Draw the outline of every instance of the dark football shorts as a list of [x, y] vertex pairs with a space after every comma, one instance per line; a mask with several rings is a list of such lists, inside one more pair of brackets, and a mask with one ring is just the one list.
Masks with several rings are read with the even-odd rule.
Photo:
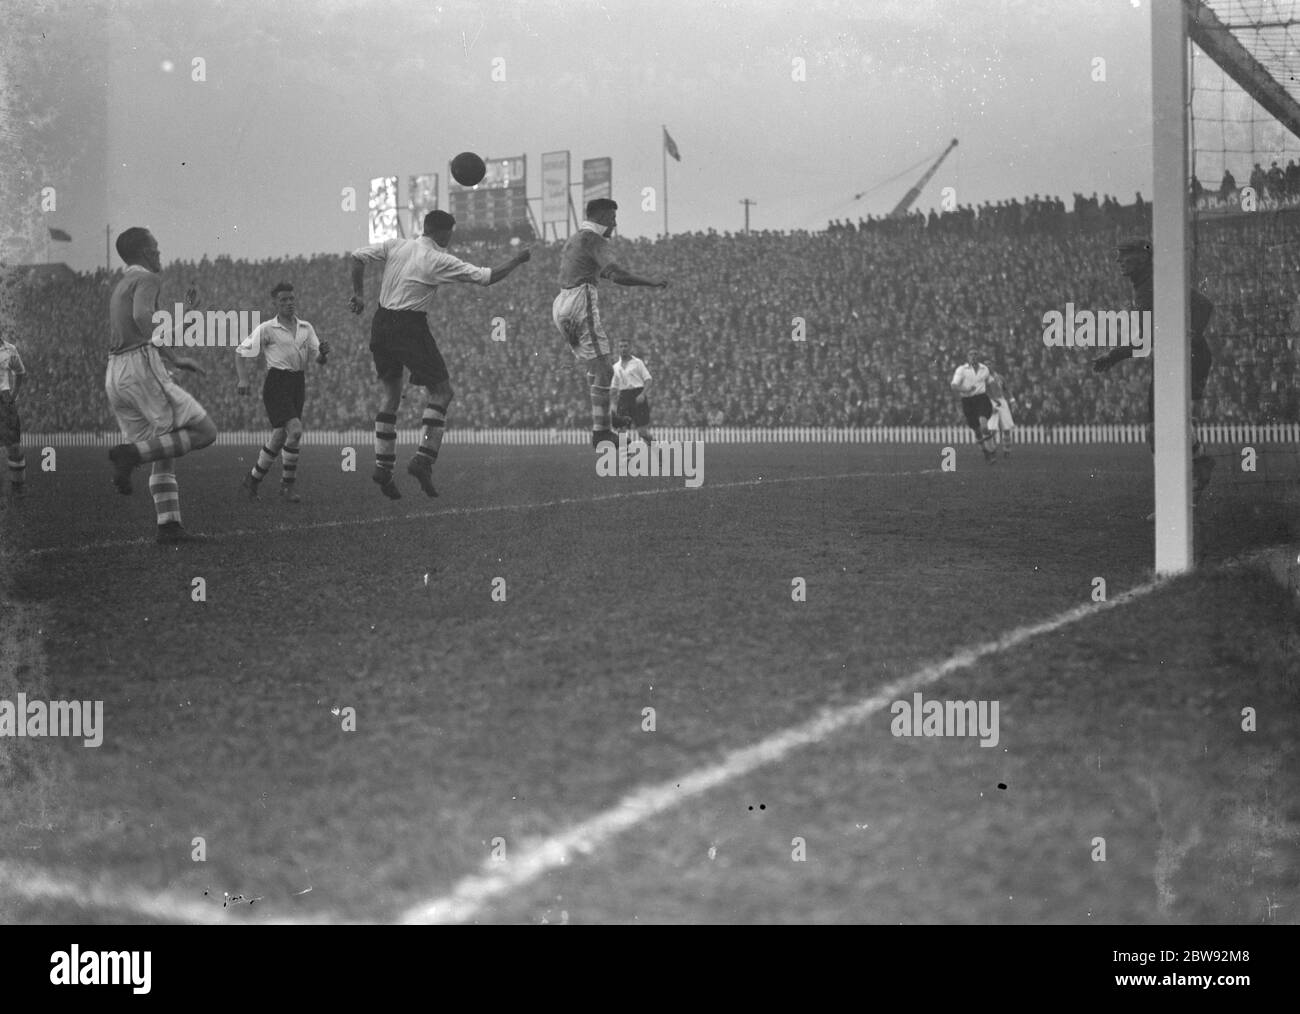
[[630, 418], [634, 426], [641, 427], [649, 425], [650, 419], [650, 408], [648, 400], [641, 404], [637, 404], [637, 397], [643, 392], [643, 388], [620, 390], [617, 403], [616, 414], [621, 417]]
[[962, 398], [962, 406], [965, 419], [968, 425], [977, 435], [981, 434], [980, 419], [984, 417], [985, 421], [995, 413], [990, 399], [986, 393]]
[[373, 318], [370, 347], [379, 379], [387, 381], [400, 377], [403, 367], [409, 370], [411, 383], [424, 387], [431, 387], [449, 379], [448, 370], [428, 326], [426, 314], [419, 311], [395, 311], [380, 307]]
[[19, 443], [21, 438], [21, 422], [12, 392], [7, 391], [0, 394], [0, 446], [15, 445]]
[[263, 389], [263, 400], [271, 426], [275, 428], [283, 427], [289, 420], [297, 418], [301, 420], [305, 402], [305, 373], [301, 371], [294, 371], [272, 368], [266, 374]]

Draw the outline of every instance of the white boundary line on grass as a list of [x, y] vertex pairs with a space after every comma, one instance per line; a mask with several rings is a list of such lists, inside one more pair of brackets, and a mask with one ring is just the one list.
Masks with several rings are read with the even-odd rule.
[[233, 924], [266, 925], [339, 924], [339, 920], [323, 916], [261, 918], [254, 914], [251, 906], [240, 903], [232, 908], [219, 906], [215, 897], [206, 904], [171, 891], [154, 893], [138, 888], [117, 888], [98, 882], [79, 883], [74, 880], [61, 878], [35, 866], [0, 861], [0, 899], [7, 894], [35, 902], [66, 902], [75, 906], [149, 918], [162, 922], [177, 922], [202, 925]]
[[[457, 507], [387, 517], [379, 514], [362, 518], [319, 521], [301, 525], [283, 524], [262, 528], [213, 532], [217, 545], [227, 539], [256, 536], [270, 536], [284, 533], [455, 516], [464, 516], [512, 510], [523, 510], [592, 503], [634, 497], [686, 492], [698, 494], [702, 490], [718, 490], [757, 486], [862, 478], [897, 478], [941, 473], [941, 468], [893, 472], [860, 472], [744, 480], [703, 485], [695, 488], [680, 486], [618, 492], [587, 497], [567, 497], [543, 502]], [[110, 540], [77, 545], [37, 547], [26, 551], [29, 556], [39, 556], [148, 545], [155, 543], [153, 538], [139, 537], [134, 539]]]
[[1091, 602], [1035, 624], [1016, 628], [998, 639], [973, 646], [883, 687], [879, 692], [855, 704], [823, 711], [818, 717], [773, 734], [751, 746], [733, 750], [719, 762], [679, 778], [637, 790], [610, 809], [526, 848], [519, 854], [500, 863], [487, 859], [478, 873], [463, 878], [449, 894], [405, 910], [400, 920], [407, 924], [470, 922], [489, 904], [515, 890], [527, 886], [547, 872], [567, 864], [574, 856], [589, 854], [619, 834], [698, 795], [778, 761], [796, 749], [818, 743], [844, 729], [860, 723], [896, 701], [991, 654], [1016, 647], [1027, 640], [1144, 596], [1167, 582], [1159, 578], [1122, 593], [1100, 604]]

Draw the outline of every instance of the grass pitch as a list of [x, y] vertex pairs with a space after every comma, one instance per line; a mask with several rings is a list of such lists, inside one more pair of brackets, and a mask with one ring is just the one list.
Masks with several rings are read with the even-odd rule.
[[[541, 844], [651, 785], [673, 783], [822, 712], [851, 705], [927, 665], [1013, 629], [1091, 603], [1100, 577], [1110, 597], [1148, 581], [1152, 549], [1150, 456], [1144, 447], [1023, 447], [992, 468], [962, 448], [955, 473], [941, 471], [939, 448], [814, 445], [708, 445], [704, 486], [688, 490], [681, 479], [600, 478], [583, 449], [446, 446], [434, 476], [443, 496], [430, 501], [402, 474], [403, 501], [384, 501], [362, 468], [343, 473], [338, 447], [306, 446], [299, 468], [302, 504], [244, 500], [238, 486], [256, 448], [211, 447], [178, 463], [186, 526], [219, 537], [211, 546], [156, 548], [143, 473], [131, 499], [112, 493], [103, 451], [59, 449], [56, 472], [32, 471], [28, 498], [4, 509], [6, 655], [0, 695], [104, 701], [104, 745], [49, 739], [0, 739], [0, 919], [9, 922], [186, 921], [180, 901], [210, 907], [214, 920], [392, 921], [471, 878], [527, 860]], [[1000, 739], [894, 737], [889, 710], [637, 821], [619, 834], [483, 900], [468, 918], [483, 922], [1293, 922], [1300, 918], [1300, 623], [1289, 596], [1257, 566], [1212, 567], [999, 652], [922, 687], [925, 699], [999, 701]], [[1292, 520], [1228, 480], [1197, 514], [1202, 560], [1214, 566], [1265, 540], [1297, 548]], [[1243, 732], [1242, 708], [1254, 709], [1256, 732]]]

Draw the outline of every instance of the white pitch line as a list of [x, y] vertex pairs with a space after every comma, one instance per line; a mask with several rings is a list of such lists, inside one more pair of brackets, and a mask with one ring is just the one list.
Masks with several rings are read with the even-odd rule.
[[1035, 624], [1016, 628], [998, 639], [971, 647], [885, 686], [878, 693], [854, 704], [824, 711], [816, 718], [773, 734], [751, 746], [731, 751], [718, 763], [683, 776], [635, 791], [610, 809], [525, 849], [522, 853], [503, 862], [486, 861], [479, 872], [462, 879], [449, 894], [408, 909], [401, 917], [403, 924], [458, 923], [474, 919], [490, 902], [526, 885], [551, 870], [566, 864], [575, 854], [589, 854], [619, 834], [698, 795], [778, 761], [796, 749], [821, 742], [837, 732], [862, 722], [891, 703], [989, 655], [1013, 648], [1028, 640], [1143, 596], [1166, 583], [1158, 579], [1136, 587], [1102, 603], [1088, 603]]
[[[377, 515], [362, 518], [321, 521], [298, 525], [277, 525], [265, 528], [219, 531], [211, 534], [218, 540], [391, 522], [401, 522], [440, 517], [463, 516], [513, 510], [524, 510], [592, 503], [633, 497], [782, 484], [862, 478], [889, 478], [939, 473], [941, 469], [924, 469], [913, 471], [891, 472], [862, 472], [747, 480], [703, 485], [695, 488], [679, 486], [604, 494], [591, 497], [568, 497], [542, 502], [458, 507], [413, 513], [392, 517]], [[138, 537], [133, 539], [109, 540], [78, 545], [37, 547], [26, 551], [29, 555], [38, 556], [150, 545], [155, 542], [152, 538]]]
[[154, 920], [204, 925], [231, 924], [336, 924], [339, 920], [317, 915], [289, 918], [272, 913], [264, 918], [254, 915], [251, 907], [240, 903], [237, 909], [218, 906], [216, 899], [203, 903], [173, 892], [152, 893], [133, 887], [117, 888], [101, 882], [79, 883], [72, 879], [63, 879], [37, 867], [0, 861], [0, 899], [6, 895], [17, 896], [33, 902], [63, 902], [120, 914], [127, 913]]

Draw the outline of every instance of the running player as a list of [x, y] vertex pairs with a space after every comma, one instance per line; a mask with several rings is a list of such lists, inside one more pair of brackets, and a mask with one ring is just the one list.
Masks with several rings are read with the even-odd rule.
[[0, 335], [0, 445], [5, 448], [12, 496], [21, 497], [25, 490], [25, 457], [21, 447], [21, 421], [15, 400], [27, 375], [17, 347]]
[[370, 346], [378, 377], [384, 387], [384, 400], [375, 420], [376, 466], [372, 477], [384, 495], [393, 500], [402, 497], [393, 476], [396, 459], [396, 414], [402, 395], [405, 368], [410, 370], [411, 383], [428, 389], [428, 402], [423, 414], [420, 444], [407, 469], [430, 498], [438, 495], [430, 477], [444, 435], [446, 412], [454, 395], [445, 363], [429, 328], [427, 317], [438, 286], [446, 282], [463, 282], [489, 286], [501, 281], [532, 256], [527, 248], [499, 266], [490, 269], [471, 265], [445, 252], [455, 224], [453, 215], [437, 209], [425, 215], [423, 235], [410, 239], [392, 239], [353, 251], [351, 273], [353, 292], [348, 305], [353, 314], [362, 313], [365, 266], [371, 261], [385, 264], [378, 306], [372, 321]]
[[978, 352], [973, 348], [968, 350], [966, 362], [957, 368], [950, 384], [952, 390], [960, 396], [964, 417], [969, 427], [974, 431], [987, 463], [992, 464], [996, 462], [996, 438], [991, 435], [988, 428], [988, 422], [994, 411], [991, 401], [986, 389], [990, 376], [989, 368], [979, 360]]
[[988, 420], [988, 427], [995, 447], [1000, 444], [1004, 460], [1010, 456], [1011, 435], [1014, 425], [1006, 386], [1001, 375], [995, 371], [990, 370], [989, 378], [986, 384], [986, 390], [993, 411]]
[[593, 448], [605, 442], [617, 442], [611, 428], [610, 388], [613, 374], [609, 341], [600, 322], [597, 285], [599, 278], [604, 277], [619, 285], [667, 288], [668, 281], [646, 279], [630, 273], [615, 262], [608, 248], [608, 238], [616, 226], [617, 202], [600, 197], [587, 203], [585, 220], [578, 231], [567, 240], [561, 255], [560, 291], [553, 304], [553, 320], [568, 343], [580, 366], [585, 366], [590, 392]]
[[236, 367], [238, 379], [237, 392], [241, 395], [249, 394], [249, 365], [262, 354], [266, 356], [267, 371], [263, 386], [263, 400], [272, 429], [269, 440], [261, 449], [251, 473], [244, 477], [243, 487], [251, 499], [257, 499], [260, 484], [273, 465], [275, 458], [283, 451], [280, 497], [286, 502], [298, 503], [301, 499], [294, 489], [303, 427], [302, 418], [305, 401], [305, 372], [310, 354], [315, 352], [317, 364], [325, 365], [329, 344], [321, 341], [310, 323], [297, 317], [294, 286], [287, 282], [280, 282], [270, 291], [278, 312], [274, 319], [259, 324], [237, 348]]
[[[108, 452], [114, 467], [113, 482], [119, 493], [132, 494], [131, 472], [139, 463], [153, 462], [149, 484], [157, 516], [157, 542], [164, 544], [205, 541], [205, 537], [186, 532], [181, 523], [179, 490], [173, 467], [174, 459], [213, 444], [218, 432], [198, 400], [174, 382], [166, 366], [203, 375], [196, 361], [172, 353], [162, 335], [155, 344], [153, 316], [158, 307], [161, 261], [157, 241], [147, 229], [133, 226], [116, 239], [117, 252], [127, 266], [110, 297], [110, 351], [104, 388], [125, 441]], [[185, 309], [197, 309], [197, 295], [192, 288], [186, 293]], [[174, 321], [173, 346], [179, 343], [182, 321]]]

